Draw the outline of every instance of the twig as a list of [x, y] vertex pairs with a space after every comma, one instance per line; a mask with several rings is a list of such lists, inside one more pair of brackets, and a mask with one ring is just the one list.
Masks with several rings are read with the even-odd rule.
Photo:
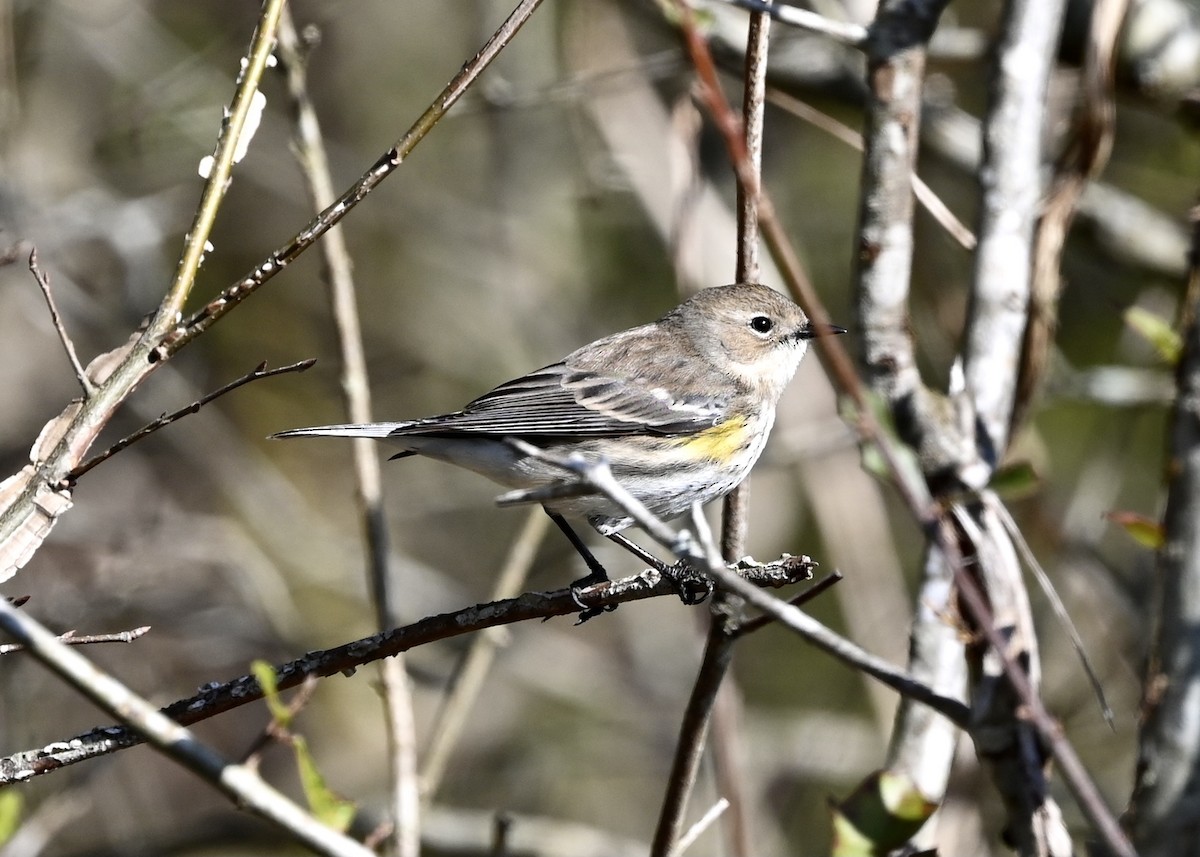
[[719, 798], [699, 820], [680, 837], [675, 847], [668, 853], [668, 857], [679, 857], [729, 808], [730, 802], [725, 798]]
[[[569, 587], [545, 593], [528, 592], [511, 599], [482, 604], [441, 615], [427, 617], [409, 625], [350, 642], [336, 648], [312, 652], [276, 668], [279, 691], [298, 686], [309, 674], [321, 677], [352, 673], [362, 666], [429, 643], [515, 622], [578, 614], [581, 601], [585, 607], [601, 607], [657, 597], [676, 597], [678, 585], [651, 568], [640, 574], [575, 591]], [[141, 743], [142, 737], [129, 727], [115, 726], [96, 729], [75, 738], [0, 759], [0, 787]], [[207, 683], [198, 694], [175, 702], [161, 711], [180, 725], [190, 725], [262, 698], [262, 692], [253, 676], [246, 675], [225, 683]], [[756, 586], [779, 587], [790, 585], [807, 576], [813, 564], [807, 557], [786, 556], [768, 564], [739, 564], [731, 574]]]
[[295, 839], [318, 853], [340, 857], [371, 857], [372, 853], [353, 840], [331, 830], [264, 782], [248, 768], [228, 763], [189, 731], [160, 712], [152, 705], [69, 647], [59, 642], [52, 633], [31, 617], [0, 599], [0, 628], [28, 648], [30, 653], [63, 679], [110, 714], [134, 729], [161, 752], [199, 775], [238, 804], [277, 825]]
[[[257, 768], [263, 751], [272, 741], [286, 741], [294, 736], [272, 716], [241, 756], [241, 763]], [[310, 675], [300, 685], [297, 691], [284, 707], [291, 718], [297, 716], [310, 702], [317, 688], [317, 679]]]
[[984, 594], [970, 574], [965, 571], [961, 555], [952, 536], [946, 532], [950, 527], [949, 522], [937, 528], [935, 536], [939, 547], [947, 557], [954, 573], [960, 596], [965, 602], [980, 631], [986, 636], [988, 643], [1001, 662], [1005, 675], [1027, 711], [1025, 715], [1035, 728], [1058, 764], [1065, 782], [1096, 832], [1100, 834], [1109, 850], [1120, 857], [1137, 857], [1137, 853], [1112, 812], [1108, 809], [1103, 797], [1057, 721], [1048, 712], [1023, 667], [1015, 662], [1008, 650], [1007, 642], [996, 627]]
[[40, 269], [37, 259], [36, 248], [29, 250], [28, 267], [39, 286], [49, 309], [52, 321], [86, 399], [95, 393], [95, 386], [87, 374], [79, 359], [73, 342], [66, 330], [56, 305], [51, 289], [48, 275]]
[[[701, 99], [722, 136], [739, 183], [757, 196], [759, 224], [763, 239], [769, 248], [792, 295], [815, 323], [828, 323], [830, 319], [803, 268], [783, 226], [778, 217], [770, 194], [758, 185], [758, 178], [748, 162], [740, 124], [725, 98], [719, 82], [711, 51], [695, 24], [689, 9], [685, 6], [680, 20], [687, 50], [702, 86], [700, 90]], [[821, 338], [817, 353], [836, 385], [854, 401], [856, 428], [864, 439], [875, 444], [887, 463], [897, 489], [922, 526], [927, 526], [934, 520], [935, 512], [925, 485], [905, 467], [893, 441], [880, 427], [872, 412], [867, 393], [845, 348], [836, 337]]]
[[263, 4], [246, 63], [236, 89], [233, 109], [221, 129], [216, 156], [192, 225], [187, 234], [172, 285], [145, 330], [134, 333], [126, 343], [90, 362], [90, 376], [98, 385], [93, 395], [67, 410], [43, 430], [44, 446], [35, 447], [36, 469], [29, 467], [17, 476], [0, 511], [0, 578], [7, 578], [29, 559], [70, 505], [70, 495], [62, 483], [72, 468], [79, 462], [115, 411], [166, 355], [157, 349], [179, 320], [182, 307], [194, 283], [196, 271], [231, 174], [232, 163], [245, 120], [272, 47], [283, 0], [267, 0]]
[[1024, 562], [1032, 573], [1050, 604], [1060, 624], [1064, 628], [1081, 663], [1101, 709], [1102, 715], [1112, 731], [1116, 730], [1113, 711], [1107, 701], [1102, 684], [1087, 654], [1086, 647], [1078, 630], [1049, 576], [1033, 552], [1007, 508], [993, 490], [985, 489], [981, 494], [982, 501], [999, 519], [1015, 545]]
[[754, 12], [767, 14], [779, 22], [824, 35], [850, 47], [862, 47], [868, 37], [868, 29], [855, 23], [837, 21], [796, 6], [778, 4], [764, 0], [720, 0], [724, 3]]
[[277, 29], [284, 6], [284, 0], [265, 0], [246, 61], [242, 69], [233, 101], [220, 133], [215, 155], [193, 223], [185, 235], [184, 247], [169, 291], [147, 331], [147, 337], [159, 336], [175, 325], [192, 288], [221, 203], [228, 186], [241, 141], [241, 137], [263, 74], [275, 45]]
[[[862, 152], [865, 144], [862, 135], [845, 124], [813, 107], [800, 99], [776, 87], [767, 87], [767, 97], [770, 102], [817, 128], [824, 131], [857, 151]], [[950, 236], [964, 249], [970, 251], [974, 249], [977, 243], [974, 233], [956, 216], [945, 202], [914, 172], [911, 176], [912, 188], [916, 199]]]
[[203, 406], [228, 393], [256, 380], [294, 372], [303, 372], [315, 365], [316, 359], [309, 359], [274, 369], [267, 369], [265, 361], [246, 374], [180, 409], [162, 416], [133, 433], [118, 441], [105, 451], [92, 457], [68, 473], [65, 479], [68, 488], [74, 487], [79, 478], [100, 464], [137, 442], [170, 424], [189, 415], [197, 413]]
[[[576, 480], [563, 488], [576, 492], [599, 491], [620, 507], [650, 536], [687, 563], [707, 574], [718, 583], [774, 617], [811, 643], [905, 695], [930, 706], [961, 727], [967, 726], [969, 711], [963, 703], [937, 694], [899, 669], [833, 632], [801, 611], [779, 599], [763, 594], [731, 571], [709, 561], [693, 534], [686, 530], [676, 532], [652, 514], [615, 479], [606, 461], [589, 462], [577, 455], [557, 456], [518, 440], [512, 440], [512, 444], [526, 454], [556, 465], [575, 475]], [[498, 499], [503, 504], [538, 501], [555, 489], [551, 487], [510, 492]]]
[[[389, 754], [392, 827], [392, 849], [397, 857], [417, 857], [420, 848], [419, 803], [415, 729], [410, 685], [402, 658], [383, 662], [380, 671]], [[321, 245], [329, 297], [341, 358], [341, 387], [349, 422], [366, 423], [373, 419], [368, 374], [357, 307], [350, 255], [341, 226], [332, 226]], [[382, 631], [398, 623], [391, 585], [389, 539], [383, 507], [380, 466], [375, 446], [370, 439], [360, 438], [351, 442], [357, 498], [365, 543], [367, 581], [378, 629]], [[336, 197], [319, 119], [308, 93], [305, 62], [290, 12], [284, 14], [280, 32], [280, 54], [296, 116], [296, 153], [314, 210], [327, 210]]]
[[[104, 643], [129, 643], [143, 636], [151, 630], [151, 626], [146, 625], [125, 631], [106, 634], [79, 635], [73, 630], [60, 634], [57, 639], [65, 645], [86, 645]], [[23, 651], [25, 647], [20, 644], [2, 644], [0, 648], [0, 655]], [[12, 601], [13, 606], [19, 607], [20, 603]]]
[[714, 620], [710, 625], [706, 647], [679, 729], [680, 735], [667, 783], [667, 788], [650, 850], [651, 857], [665, 857], [674, 851], [682, 831], [687, 802], [694, 784], [702, 756], [705, 738], [717, 694], [732, 658], [734, 638], [725, 632], [718, 621]]
[[413, 125], [358, 181], [326, 208], [292, 239], [272, 253], [249, 273], [176, 328], [173, 335], [162, 347], [164, 356], [174, 353], [222, 318], [233, 308], [278, 273], [340, 220], [382, 181], [396, 170], [514, 37], [543, 0], [522, 0], [480, 50], [445, 87]]
[[[837, 570], [816, 581], [804, 591], [787, 602], [791, 606], [798, 608], [819, 596], [834, 585], [843, 580], [843, 575]], [[777, 621], [776, 616], [765, 614], [742, 620], [731, 627], [730, 633], [740, 636], [755, 632]]]
[[[451, 750], [459, 738], [467, 716], [478, 695], [496, 652], [507, 636], [498, 628], [484, 631], [475, 637], [455, 674], [452, 685], [435, 718], [424, 752], [425, 760], [420, 775], [421, 792], [425, 801], [431, 801], [441, 783]], [[494, 601], [514, 597], [520, 592], [549, 525], [549, 519], [542, 510], [531, 509], [525, 524], [511, 547], [498, 575], [490, 597]]]
[[[709, 700], [715, 776], [720, 793], [727, 797], [731, 808], [724, 825], [729, 852], [735, 857], [746, 857], [751, 852], [748, 803], [745, 792], [745, 775], [739, 731], [740, 693], [735, 681], [718, 679], [716, 691]], [[765, 101], [771, 19], [767, 14], [751, 12], [747, 37], [742, 106], [742, 123], [747, 159], [758, 189], [762, 189], [761, 168], [764, 135]], [[737, 181], [737, 245], [735, 283], [761, 282], [758, 193]], [[721, 556], [728, 562], [743, 556], [749, 526], [751, 481], [747, 477], [727, 495], [722, 505]], [[736, 637], [729, 629], [744, 618], [744, 603], [720, 590], [713, 596], [713, 610], [709, 617], [710, 633], [719, 633], [724, 639], [724, 646], [707, 646], [697, 677], [697, 687], [713, 669], [710, 658], [717, 662], [726, 658], [721, 649], [728, 648], [730, 658]], [[677, 756], [686, 757], [691, 753], [682, 745], [687, 734], [681, 731]], [[698, 529], [707, 523], [698, 512], [693, 516]], [[686, 783], [689, 793], [694, 785], [695, 771]], [[702, 541], [707, 547], [712, 539], [701, 532]], [[702, 733], [693, 733], [693, 739], [702, 740]], [[678, 837], [678, 823], [671, 826]], [[687, 795], [679, 806], [686, 808]]]

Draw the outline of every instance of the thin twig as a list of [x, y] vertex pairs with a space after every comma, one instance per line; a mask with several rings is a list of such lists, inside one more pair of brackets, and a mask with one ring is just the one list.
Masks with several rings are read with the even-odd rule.
[[265, 0], [247, 59], [242, 69], [233, 101], [219, 135], [217, 148], [198, 208], [190, 228], [185, 234], [184, 247], [169, 291], [147, 331], [148, 336], [160, 335], [175, 325], [192, 288], [224, 195], [229, 185], [233, 167], [240, 147], [244, 151], [241, 137], [263, 74], [276, 42], [276, 35], [285, 0]]
[[79, 478], [100, 464], [137, 442], [170, 424], [185, 417], [196, 413], [204, 406], [226, 394], [256, 380], [294, 372], [303, 372], [315, 365], [316, 359], [309, 359], [274, 369], [267, 369], [265, 361], [246, 374], [180, 409], [162, 416], [138, 430], [118, 441], [105, 451], [89, 459], [71, 471], [66, 477], [67, 487], [73, 487]]
[[[804, 591], [787, 602], [791, 606], [798, 608], [819, 596], [834, 585], [843, 580], [843, 575], [839, 571], [834, 571], [817, 580]], [[778, 621], [774, 615], [765, 614], [740, 621], [730, 629], [730, 633], [740, 636], [755, 632]]]
[[[432, 731], [425, 744], [424, 763], [420, 773], [421, 793], [426, 802], [431, 801], [441, 783], [452, 748], [456, 744], [494, 658], [497, 649], [508, 638], [501, 628], [486, 630], [476, 636], [457, 670], [449, 690], [433, 722]], [[515, 597], [521, 590], [549, 525], [550, 518], [539, 508], [533, 508], [504, 561], [490, 596], [493, 601]]]
[[394, 172], [515, 36], [543, 0], [522, 0], [475, 56], [466, 63], [404, 135], [352, 186], [327, 207], [293, 238], [272, 253], [249, 273], [196, 313], [179, 325], [174, 334], [162, 347], [164, 355], [174, 353], [222, 318], [233, 308], [278, 273], [341, 219], [382, 181]]
[[720, 798], [699, 820], [680, 837], [675, 847], [668, 853], [668, 857], [679, 857], [730, 807], [730, 802], [724, 798]]
[[65, 329], [50, 287], [49, 276], [38, 266], [36, 248], [29, 250], [28, 267], [39, 286], [49, 309], [52, 321], [85, 397], [91, 397], [95, 391], [95, 386], [87, 374], [78, 357], [73, 341]]
[[[279, 722], [275, 718], [271, 717], [241, 757], [241, 763], [257, 768], [263, 751], [272, 741], [289, 740], [293, 735]], [[308, 705], [316, 691], [318, 684], [316, 677], [310, 676], [299, 687], [297, 691], [285, 706], [289, 718], [294, 718]]]
[[993, 490], [985, 489], [980, 496], [984, 503], [999, 519], [1012, 540], [1026, 565], [1032, 573], [1050, 604], [1060, 624], [1067, 632], [1077, 656], [1081, 663], [1101, 709], [1102, 714], [1109, 727], [1115, 732], [1116, 728], [1113, 711], [1107, 701], [1102, 684], [1088, 656], [1084, 642], [1051, 580], [1027, 542], [1008, 509]]
[[[743, 77], [742, 124], [747, 163], [756, 180], [752, 187], [737, 181], [737, 235], [735, 283], [756, 283], [761, 281], [759, 226], [759, 198], [764, 137], [765, 103], [771, 20], [767, 13], [750, 13]], [[711, 699], [712, 755], [719, 792], [729, 799], [731, 807], [724, 826], [728, 848], [733, 857], [747, 857], [751, 850], [749, 806], [739, 729], [740, 693], [735, 681], [717, 679], [720, 683]], [[751, 481], [747, 477], [726, 496], [722, 505], [721, 554], [728, 563], [743, 556], [749, 527]], [[744, 619], [744, 603], [727, 593], [719, 591], [713, 596], [713, 610], [709, 617], [710, 633], [723, 636], [724, 646], [706, 646], [697, 678], [697, 686], [713, 668], [708, 659], [720, 660], [730, 657], [736, 637], [729, 629]], [[687, 757], [690, 751], [683, 747], [685, 733], [681, 732], [677, 756]], [[698, 513], [694, 517], [698, 528], [706, 523]], [[694, 773], [687, 789], [692, 788]], [[678, 836], [678, 823], [673, 827]]]
[[[1001, 662], [1005, 674], [1023, 705], [1027, 708], [1026, 717], [1031, 722], [1057, 762], [1066, 784], [1083, 812], [1110, 851], [1120, 857], [1137, 857], [1137, 853], [1071, 744], [1065, 737], [1061, 725], [1049, 713], [1023, 667], [1015, 661], [1009, 652], [1007, 642], [995, 625], [985, 596], [972, 576], [964, 568], [963, 558], [953, 537], [947, 531], [952, 526], [947, 522], [936, 529], [935, 538], [953, 570], [960, 597], [966, 604], [978, 627]], [[957, 519], [971, 518], [963, 513]]]
[[340, 857], [372, 857], [372, 853], [353, 840], [328, 828], [267, 784], [248, 768], [227, 762], [185, 728], [158, 711], [155, 707], [77, 652], [57, 640], [55, 635], [31, 617], [0, 599], [0, 629], [27, 647], [30, 653], [51, 670], [111, 715], [134, 729], [161, 752], [199, 775], [238, 804], [274, 823], [295, 839], [318, 853]]
[[[771, 103], [839, 140], [857, 151], [862, 152], [865, 147], [862, 135], [845, 124], [815, 108], [798, 98], [776, 87], [767, 87], [767, 98]], [[974, 249], [977, 243], [974, 233], [958, 218], [944, 201], [914, 172], [911, 177], [913, 192], [916, 199], [949, 235], [964, 249], [970, 251]]]
[[650, 850], [651, 857], [664, 857], [674, 851], [683, 829], [683, 820], [702, 757], [704, 742], [717, 694], [732, 658], [734, 638], [725, 633], [719, 622], [715, 621], [710, 625], [705, 652], [680, 724], [679, 739], [667, 783], [667, 788]]
[[[716, 563], [711, 562], [694, 535], [687, 530], [676, 531], [652, 514], [614, 478], [606, 461], [588, 461], [577, 455], [565, 456], [554, 455], [519, 440], [511, 440], [511, 444], [524, 453], [560, 467], [566, 472], [574, 474], [577, 478], [563, 488], [577, 492], [598, 491], [618, 505], [652, 538], [689, 564], [710, 576], [717, 583], [774, 616], [785, 626], [799, 634], [811, 643], [905, 695], [926, 704], [963, 728], [968, 724], [969, 711], [963, 703], [937, 694], [896, 667], [835, 633], [808, 615], [783, 601], [760, 592], [736, 574]], [[547, 488], [512, 491], [497, 500], [505, 505], [542, 500], [543, 496], [554, 493], [555, 485]]]
[[[393, 816], [392, 849], [397, 857], [416, 857], [420, 849], [419, 794], [411, 687], [402, 658], [381, 663], [381, 679], [389, 755], [391, 810]], [[341, 226], [332, 226], [321, 245], [328, 291], [341, 359], [341, 384], [347, 416], [351, 423], [366, 423], [373, 420], [366, 358], [356, 300], [350, 253]], [[391, 584], [389, 538], [384, 514], [379, 460], [373, 441], [361, 437], [351, 442], [357, 498], [365, 543], [367, 581], [378, 629], [382, 631], [398, 623]], [[290, 14], [286, 12], [281, 23], [279, 49], [296, 117], [296, 153], [314, 209], [319, 212], [329, 207], [336, 197], [319, 119], [309, 96], [305, 62], [300, 49], [300, 41]]]
[[[515, 598], [482, 604], [421, 619], [415, 623], [347, 643], [332, 649], [312, 652], [276, 668], [278, 690], [296, 687], [309, 675], [324, 677], [352, 673], [364, 665], [433, 642], [516, 622], [577, 615], [581, 607], [604, 607], [656, 597], [677, 597], [679, 585], [652, 568], [633, 576], [577, 590], [568, 587], [550, 592], [527, 592]], [[141, 743], [143, 739], [133, 728], [109, 725], [65, 741], [0, 758], [0, 787]], [[224, 683], [209, 683], [196, 695], [182, 699], [161, 710], [181, 726], [199, 722], [262, 698], [262, 692], [253, 676], [246, 675]], [[790, 585], [807, 577], [813, 564], [807, 557], [786, 556], [772, 563], [739, 563], [731, 573], [753, 585], [776, 588]]]
[[778, 4], [764, 0], [720, 0], [726, 4], [749, 10], [753, 13], [766, 13], [779, 22], [824, 35], [850, 47], [862, 47], [868, 37], [868, 30], [864, 26], [848, 22], [837, 21], [796, 6]]
[[[59, 635], [57, 639], [65, 645], [86, 645], [104, 643], [129, 643], [143, 636], [151, 630], [151, 626], [147, 625], [125, 631], [106, 634], [79, 635], [73, 630], [67, 631]], [[25, 647], [20, 644], [2, 644], [0, 648], [0, 655], [23, 651]], [[16, 601], [12, 601], [13, 606], [21, 606]]]
[[247, 114], [273, 46], [283, 0], [265, 0], [252, 38], [249, 54], [234, 95], [234, 107], [223, 124], [214, 161], [192, 225], [188, 231], [172, 285], [145, 330], [133, 334], [125, 344], [92, 361], [90, 368], [98, 385], [94, 394], [55, 420], [45, 448], [37, 451], [38, 467], [21, 476], [20, 487], [0, 509], [0, 578], [9, 576], [26, 562], [70, 505], [70, 495], [62, 483], [72, 468], [79, 462], [118, 407], [166, 355], [158, 347], [180, 319], [182, 307], [193, 286], [200, 259], [230, 179], [233, 160]]

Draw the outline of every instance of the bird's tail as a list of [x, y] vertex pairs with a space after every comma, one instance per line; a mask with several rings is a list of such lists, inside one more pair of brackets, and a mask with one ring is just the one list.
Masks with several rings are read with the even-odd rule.
[[352, 424], [331, 425], [292, 429], [270, 435], [271, 439], [301, 437], [331, 436], [349, 437], [386, 438], [397, 430], [412, 425], [411, 421], [384, 423]]

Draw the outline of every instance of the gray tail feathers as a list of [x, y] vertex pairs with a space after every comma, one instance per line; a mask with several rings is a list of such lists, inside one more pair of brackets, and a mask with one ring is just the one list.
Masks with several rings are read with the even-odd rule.
[[386, 438], [395, 430], [412, 424], [403, 422], [386, 423], [350, 424], [320, 426], [287, 430], [269, 436], [274, 439], [282, 438], [328, 436], [349, 437]]

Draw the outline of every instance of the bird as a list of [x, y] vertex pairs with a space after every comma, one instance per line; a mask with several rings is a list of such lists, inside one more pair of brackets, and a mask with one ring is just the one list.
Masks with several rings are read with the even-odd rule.
[[[606, 462], [616, 480], [654, 515], [666, 521], [729, 493], [744, 480], [764, 449], [781, 394], [794, 375], [812, 338], [846, 332], [843, 327], [812, 322], [795, 302], [765, 285], [747, 283], [703, 288], [657, 320], [596, 340], [551, 364], [499, 385], [454, 412], [404, 421], [314, 426], [278, 432], [273, 438], [328, 436], [382, 438], [401, 447], [393, 459], [419, 455], [467, 468], [511, 489], [536, 489], [563, 483], [565, 471], [551, 459], [574, 455], [584, 462]], [[544, 509], [585, 561], [590, 573], [572, 584], [572, 591], [608, 580], [607, 573], [566, 519], [583, 519], [600, 533], [648, 560], [655, 559], [621, 533], [635, 522], [628, 513], [603, 494], [575, 492], [543, 501]]]

